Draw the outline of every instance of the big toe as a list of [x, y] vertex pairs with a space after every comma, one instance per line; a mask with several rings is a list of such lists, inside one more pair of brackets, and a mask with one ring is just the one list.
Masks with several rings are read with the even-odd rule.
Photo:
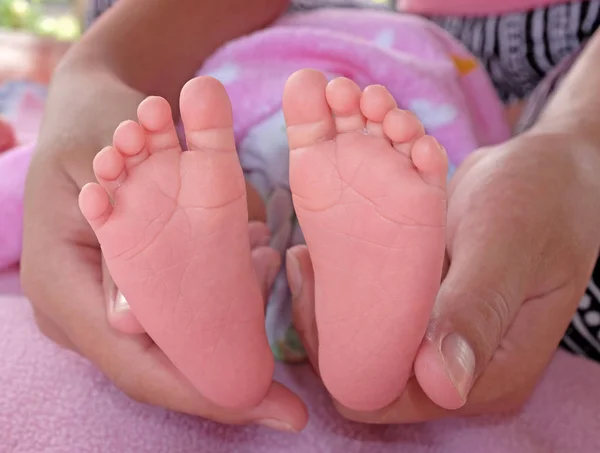
[[233, 125], [233, 119], [231, 105], [225, 87], [216, 79], [209, 76], [202, 76], [193, 79], [186, 83], [182, 89], [180, 97], [180, 106], [182, 118], [188, 127], [195, 129], [205, 129], [227, 127]]
[[224, 86], [216, 79], [206, 76], [202, 76], [191, 80], [183, 87], [180, 97], [180, 109], [189, 150], [214, 150], [235, 151], [235, 141], [233, 131], [233, 117], [231, 104]]
[[289, 145], [291, 150], [307, 147], [333, 138], [335, 133], [335, 126], [331, 110], [327, 101], [326, 92], [328, 81], [324, 74], [315, 70], [306, 69], [294, 73], [288, 80], [284, 89], [283, 102], [283, 110], [286, 121]]

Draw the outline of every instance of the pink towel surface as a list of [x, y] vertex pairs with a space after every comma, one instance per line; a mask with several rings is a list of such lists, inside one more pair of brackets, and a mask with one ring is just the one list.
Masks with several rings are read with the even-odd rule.
[[119, 392], [91, 363], [54, 345], [37, 331], [27, 299], [15, 294], [17, 274], [0, 274], [0, 412], [0, 453], [238, 453], [316, 453], [321, 452], [344, 453], [592, 453], [600, 451], [600, 365], [559, 352], [530, 402], [519, 415], [508, 417], [492, 417], [444, 420], [420, 425], [398, 426], [369, 426], [346, 422], [337, 415], [320, 383], [308, 366], [278, 366], [276, 377], [298, 393], [308, 403], [311, 419], [305, 431], [297, 435], [277, 433], [258, 427], [230, 427], [136, 403]]

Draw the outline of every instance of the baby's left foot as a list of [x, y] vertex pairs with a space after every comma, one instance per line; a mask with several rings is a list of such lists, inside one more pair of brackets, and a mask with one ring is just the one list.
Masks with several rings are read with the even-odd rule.
[[319, 72], [307, 70], [294, 74], [288, 82], [284, 96], [284, 107], [290, 145], [290, 182], [296, 210], [314, 265], [316, 316], [319, 340], [319, 367], [325, 386], [340, 403], [357, 410], [376, 410], [394, 401], [402, 392], [409, 376], [417, 350], [423, 338], [440, 283], [445, 247], [445, 228], [447, 157], [435, 139], [425, 135], [422, 126], [413, 114], [397, 109], [391, 94], [382, 86], [371, 86], [363, 92], [351, 80], [340, 78], [329, 83]]

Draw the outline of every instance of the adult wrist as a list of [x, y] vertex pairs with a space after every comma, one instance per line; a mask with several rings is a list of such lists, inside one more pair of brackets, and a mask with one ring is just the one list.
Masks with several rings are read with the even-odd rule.
[[54, 75], [47, 101], [46, 109], [38, 141], [38, 154], [58, 155], [60, 159], [77, 159], [82, 157], [90, 162], [101, 148], [112, 143], [112, 136], [119, 123], [128, 119], [136, 119], [137, 106], [144, 99], [145, 95], [127, 86], [108, 71], [83, 62], [74, 61], [73, 63], [68, 62], [61, 66]]
[[545, 181], [563, 187], [562, 193], [566, 196], [574, 198], [572, 202], [585, 199], [594, 199], [600, 204], [600, 180], [597, 176], [600, 172], [600, 135], [582, 133], [575, 129], [552, 129], [541, 123], [524, 133], [516, 137], [506, 144], [501, 146], [508, 146], [508, 152], [514, 153], [515, 164], [531, 166], [531, 171], [535, 173], [546, 173]]

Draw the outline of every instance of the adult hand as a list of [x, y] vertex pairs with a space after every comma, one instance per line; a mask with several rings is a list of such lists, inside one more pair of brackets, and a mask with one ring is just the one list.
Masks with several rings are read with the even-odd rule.
[[[414, 366], [415, 373], [402, 396], [390, 406], [372, 413], [361, 413], [336, 405], [343, 415], [352, 420], [373, 423], [404, 423], [424, 421], [450, 415], [473, 415], [517, 410], [529, 397], [550, 360], [572, 317], [589, 279], [600, 248], [600, 212], [589, 207], [600, 205], [600, 152], [577, 138], [564, 135], [527, 133], [501, 146], [478, 151], [463, 164], [450, 184], [447, 231], [449, 267], [443, 280], [427, 334], [417, 355]], [[288, 255], [288, 274], [295, 296], [296, 322], [312, 360], [317, 369], [316, 354], [318, 340], [314, 318], [314, 278], [307, 248], [292, 249]]]
[[[201, 395], [184, 379], [147, 335], [124, 334], [112, 328], [109, 319], [119, 324], [118, 315], [111, 307], [108, 318], [106, 309], [111, 283], [103, 269], [100, 247], [95, 236], [79, 211], [77, 200], [81, 187], [94, 179], [89, 154], [75, 153], [38, 152], [32, 162], [26, 188], [24, 243], [21, 274], [24, 291], [31, 301], [39, 327], [51, 340], [86, 357], [99, 367], [122, 391], [135, 400], [225, 423], [239, 424], [256, 423], [283, 430], [299, 431], [305, 426], [307, 419], [306, 409], [296, 395], [274, 381], [263, 403], [248, 411], [229, 410], [217, 406]], [[261, 280], [265, 280], [273, 254], [267, 249], [258, 247], [253, 253]], [[255, 244], [262, 244], [266, 235], [264, 227], [254, 226], [252, 230]]]

